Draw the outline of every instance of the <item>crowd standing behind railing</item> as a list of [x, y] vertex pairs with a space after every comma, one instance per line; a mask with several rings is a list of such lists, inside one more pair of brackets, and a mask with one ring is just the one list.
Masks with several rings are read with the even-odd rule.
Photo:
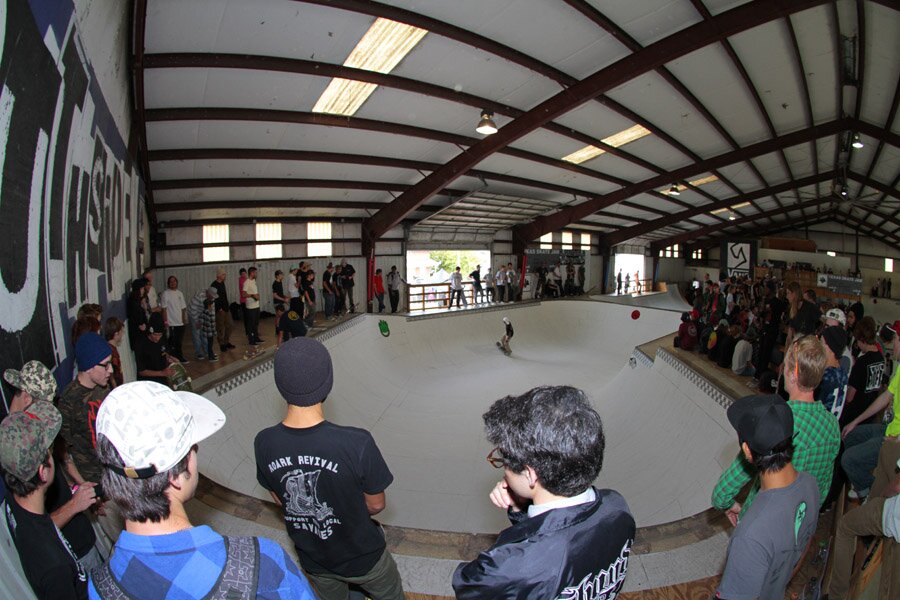
[[[156, 295], [152, 268], [133, 281], [127, 305], [129, 338], [137, 363], [138, 382], [124, 382], [117, 352], [126, 327], [115, 317], [103, 321], [101, 305], [82, 305], [72, 329], [77, 374], [57, 400], [54, 375], [36, 360], [3, 376], [17, 391], [0, 429], [0, 457], [10, 526], [26, 577], [39, 597], [67, 598], [162, 597], [172, 589], [190, 598], [256, 584], [258, 593], [277, 598], [346, 597], [347, 584], [359, 585], [373, 597], [403, 599], [402, 581], [379, 528], [365, 525], [386, 506], [385, 491], [394, 478], [368, 432], [325, 422], [321, 409], [334, 377], [330, 355], [320, 343], [304, 336], [315, 323], [316, 291], [324, 294], [325, 320], [356, 311], [355, 269], [344, 260], [326, 266], [320, 287], [308, 263], [275, 274], [270, 293], [278, 315], [275, 383], [289, 406], [285, 422], [259, 434], [255, 446], [259, 478], [284, 511], [286, 527], [312, 586], [279, 544], [263, 538], [224, 538], [205, 526], [192, 526], [184, 508], [197, 486], [197, 444], [220, 428], [226, 416], [199, 395], [173, 394], [165, 384], [173, 363], [187, 361], [181, 353], [183, 327], [191, 328], [196, 359], [229, 351], [234, 317], [243, 318], [249, 344], [259, 344], [258, 317], [260, 298], [269, 291], [255, 280], [256, 267], [243, 270], [235, 305], [229, 304], [224, 268], [187, 303], [175, 277], [168, 277], [165, 293]], [[900, 373], [892, 376], [889, 359], [900, 354], [900, 321], [878, 326], [858, 302], [845, 306], [816, 298], [815, 291], [768, 277], [705, 279], [687, 294], [693, 309], [684, 314], [675, 343], [684, 351], [698, 350], [759, 388], [759, 394], [736, 401], [727, 411], [742, 450], [720, 477], [711, 500], [736, 525], [718, 595], [781, 596], [806, 549], [820, 509], [828, 510], [847, 481], [851, 498], [869, 500], [838, 518], [830, 599], [847, 597], [856, 536], [884, 536], [883, 593], [897, 597], [900, 526]], [[477, 598], [500, 584], [510, 597], [553, 596], [590, 584], [607, 572], [604, 591], [615, 593], [623, 586], [635, 526], [624, 500], [614, 491], [594, 488], [604, 448], [601, 422], [578, 389], [556, 386], [498, 400], [484, 417], [489, 439], [496, 447], [487, 460], [504, 472], [490, 496], [493, 503], [508, 512], [513, 524], [487, 552], [456, 570], [452, 583], [459, 598]], [[448, 283], [422, 286], [423, 303], [506, 303], [522, 299], [521, 278], [511, 263], [464, 276], [458, 267]], [[557, 267], [535, 271], [535, 297], [583, 293], [584, 269]], [[366, 473], [346, 468], [323, 469], [317, 483], [278, 474], [298, 454], [318, 455], [324, 464], [345, 465], [365, 454]], [[375, 270], [374, 299], [383, 312], [385, 289], [396, 313], [404, 280], [393, 266], [384, 283], [382, 269]], [[338, 508], [349, 526], [333, 536], [299, 522]], [[180, 562], [165, 557], [203, 552], [206, 568], [184, 573]], [[513, 558], [524, 552], [540, 554], [541, 569], [523, 570]], [[91, 525], [118, 544], [112, 557]], [[259, 556], [235, 570], [239, 555], [255, 548]], [[762, 560], [754, 551], [761, 544], [778, 550]], [[572, 436], [572, 415], [578, 413], [582, 431]], [[292, 429], [309, 433], [302, 449]], [[779, 523], [792, 523], [790, 532], [779, 530]], [[311, 485], [320, 496], [303, 496]], [[749, 485], [745, 501], [736, 500]]]

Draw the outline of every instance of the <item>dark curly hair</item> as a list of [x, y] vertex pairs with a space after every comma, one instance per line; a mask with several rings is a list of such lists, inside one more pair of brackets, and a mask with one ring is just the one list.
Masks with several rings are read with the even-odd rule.
[[549, 386], [535, 388], [519, 396], [507, 396], [496, 401], [483, 416], [487, 439], [501, 450], [506, 468], [520, 474], [528, 465], [534, 469], [542, 486], [552, 494], [568, 497], [581, 493], [596, 479], [602, 467], [605, 445], [605, 440], [600, 416], [590, 405], [583, 391], [569, 386]]

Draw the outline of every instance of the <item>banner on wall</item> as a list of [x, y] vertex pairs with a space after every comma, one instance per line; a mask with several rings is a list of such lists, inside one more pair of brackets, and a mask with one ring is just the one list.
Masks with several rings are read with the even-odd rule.
[[861, 278], [822, 273], [817, 274], [817, 287], [825, 288], [834, 293], [854, 296], [858, 296], [862, 295], [863, 279]]
[[742, 277], [752, 275], [752, 271], [757, 259], [757, 241], [753, 240], [727, 240], [722, 242], [721, 253], [721, 270], [729, 277]]
[[527, 257], [528, 266], [529, 270], [533, 271], [540, 267], [552, 267], [558, 264], [571, 264], [580, 265], [585, 264], [586, 256], [586, 252], [582, 250], [562, 250], [540, 249], [526, 249], [525, 253]]
[[[2, 36], [0, 116], [0, 235], [4, 249], [0, 256], [0, 363], [5, 368], [18, 368], [30, 360], [39, 360], [53, 370], [61, 390], [72, 378], [74, 365], [70, 334], [79, 305], [92, 301], [104, 307], [103, 317], [125, 317], [123, 297], [128, 282], [141, 267], [137, 247], [139, 210], [137, 204], [141, 183], [82, 46], [71, 1], [31, 0], [8, 0], [0, 14]], [[2, 383], [2, 397], [5, 409], [13, 389]]]

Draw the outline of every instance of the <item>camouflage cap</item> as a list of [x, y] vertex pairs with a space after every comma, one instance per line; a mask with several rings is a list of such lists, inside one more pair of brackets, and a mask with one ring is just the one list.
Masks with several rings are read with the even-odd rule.
[[38, 361], [33, 360], [26, 363], [21, 370], [6, 369], [4, 373], [4, 379], [11, 385], [27, 393], [35, 400], [52, 401], [57, 389], [57, 383], [50, 371], [45, 365]]
[[47, 453], [60, 429], [62, 420], [61, 414], [51, 403], [44, 401], [36, 401], [27, 410], [10, 414], [0, 424], [0, 464], [8, 472], [22, 481], [27, 481], [34, 477], [46, 457]]

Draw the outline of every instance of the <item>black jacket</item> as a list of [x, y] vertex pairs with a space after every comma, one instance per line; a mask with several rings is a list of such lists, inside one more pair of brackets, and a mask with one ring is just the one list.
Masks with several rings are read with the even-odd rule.
[[635, 522], [623, 497], [615, 490], [595, 490], [597, 497], [595, 502], [551, 510], [531, 518], [525, 512], [509, 513], [513, 526], [501, 532], [495, 544], [470, 563], [459, 565], [454, 574], [452, 584], [458, 599], [530, 599], [581, 598], [585, 589], [591, 589], [595, 596], [613, 600], [624, 584], [628, 557], [635, 534]]

